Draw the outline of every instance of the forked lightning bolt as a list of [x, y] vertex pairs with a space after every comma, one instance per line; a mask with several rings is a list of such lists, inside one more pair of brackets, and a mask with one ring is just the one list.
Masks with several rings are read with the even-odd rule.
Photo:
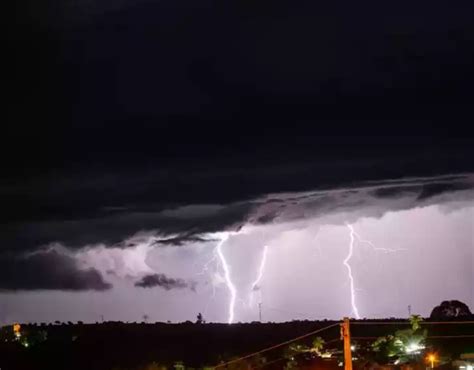
[[[235, 315], [235, 307], [237, 299], [237, 289], [231, 278], [231, 266], [226, 257], [223, 250], [223, 246], [230, 236], [237, 233], [231, 232], [226, 232], [222, 237], [214, 249], [212, 257], [204, 264], [202, 271], [197, 275], [201, 275], [207, 273], [212, 265], [216, 263], [220, 264], [224, 273], [223, 280], [230, 294], [228, 306], [228, 316], [227, 323], [233, 323]], [[256, 278], [251, 287], [250, 297], [249, 301], [252, 306], [253, 292], [259, 290], [259, 284], [263, 277], [265, 269], [267, 257], [268, 247], [269, 246], [265, 245], [263, 251]], [[215, 286], [213, 286], [213, 298], [215, 294]]]
[[255, 281], [253, 282], [252, 287], [252, 291], [260, 289], [258, 284], [259, 284], [264, 274], [264, 271], [266, 263], [268, 248], [268, 247], [269, 246], [265, 245], [263, 250], [261, 262], [259, 268], [257, 277]]
[[381, 248], [377, 247], [371, 242], [367, 240], [362, 239], [360, 235], [355, 231], [353, 226], [346, 222], [346, 226], [348, 227], [350, 236], [349, 250], [347, 255], [343, 262], [348, 272], [349, 281], [350, 285], [350, 293], [352, 312], [358, 320], [360, 318], [359, 311], [356, 302], [356, 292], [354, 278], [351, 266], [349, 262], [353, 255], [356, 238], [360, 243], [364, 243], [368, 245], [375, 251], [379, 251], [387, 253], [395, 253], [400, 251], [404, 251], [407, 249], [401, 249]]
[[351, 302], [352, 312], [358, 320], [360, 318], [359, 311], [356, 302], [356, 297], [354, 279], [352, 272], [352, 268], [349, 262], [353, 255], [355, 238], [354, 237], [354, 230], [351, 224], [346, 224], [350, 231], [350, 237], [349, 250], [347, 255], [343, 262], [348, 272], [350, 287]]
[[231, 279], [231, 270], [229, 265], [227, 262], [222, 250], [223, 245], [228, 238], [230, 234], [226, 234], [221, 240], [217, 246], [216, 250], [222, 265], [224, 272], [225, 281], [228, 289], [230, 293], [230, 297], [228, 313], [228, 323], [231, 324], [234, 320], [236, 296], [237, 296], [237, 292], [236, 288]]
[[[207, 273], [211, 264], [217, 265], [219, 262], [219, 256], [218, 258], [216, 247], [215, 247], [212, 252], [212, 256], [204, 265], [201, 272], [197, 273], [197, 275], [203, 275]], [[216, 298], [215, 297], [216, 291], [216, 287], [215, 278], [218, 276], [217, 271], [217, 266], [215, 266], [214, 270], [214, 274], [212, 277], [212, 299]], [[208, 310], [208, 308], [211, 302], [211, 300], [207, 300], [204, 310], [204, 315], [206, 315]]]
[[259, 284], [264, 274], [266, 263], [268, 250], [268, 246], [266, 245], [265, 244], [263, 251], [258, 271], [258, 274], [255, 280], [252, 284], [251, 289], [249, 302], [251, 307], [253, 304], [253, 293], [258, 290], [260, 290]]

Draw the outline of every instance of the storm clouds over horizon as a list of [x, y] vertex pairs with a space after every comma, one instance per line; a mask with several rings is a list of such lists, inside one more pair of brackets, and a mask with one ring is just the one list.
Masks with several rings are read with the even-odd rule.
[[[264, 320], [280, 321], [295, 318], [337, 318], [355, 313], [350, 301], [347, 264], [352, 265], [360, 317], [404, 316], [408, 305], [423, 315], [444, 299], [459, 299], [474, 307], [474, 143], [471, 131], [474, 72], [473, 1], [462, 0], [453, 5], [422, 0], [415, 3], [327, 2], [278, 0], [253, 2], [238, 0], [42, 1], [25, 1], [8, 35], [5, 121], [0, 148], [0, 321], [96, 321], [100, 318], [135, 321], [146, 315], [151, 320], [192, 321], [200, 311], [207, 321], [230, 321], [229, 299], [235, 295], [234, 321], [256, 321], [258, 303], [262, 303]], [[358, 234], [351, 255], [349, 243]]]
[[[106, 317], [135, 321], [145, 314], [154, 320], [185, 321], [202, 311], [209, 321], [226, 321], [228, 292], [222, 267], [216, 258], [215, 247], [224, 237], [229, 238], [223, 245], [239, 295], [236, 311], [236, 320], [255, 320], [256, 301], [267, 307], [266, 317], [278, 321], [294, 318], [334, 318], [352, 313], [347, 300], [347, 277], [339, 269], [347, 251], [348, 233], [347, 224], [353, 225], [364, 238], [372, 242], [376, 249], [363, 243], [357, 249], [353, 262], [363, 314], [367, 316], [404, 316], [408, 303], [423, 314], [429, 314], [429, 307], [444, 299], [457, 298], [473, 305], [474, 182], [472, 173], [442, 176], [371, 181], [309, 191], [269, 193], [253, 198], [244, 197], [225, 203], [150, 204], [148, 208], [130, 203], [126, 204], [104, 205], [93, 215], [61, 219], [48, 217], [12, 223], [0, 232], [2, 265], [10, 267], [2, 270], [0, 289], [3, 293], [3, 320], [52, 320], [57, 313], [44, 302], [52, 297], [67, 309], [64, 318], [94, 321], [106, 311]], [[428, 295], [419, 300], [408, 285], [409, 279], [415, 279], [413, 261], [424, 266], [427, 281], [421, 280], [419, 284]], [[251, 282], [257, 276], [264, 245], [268, 245], [268, 257], [261, 283], [252, 291]], [[24, 302], [42, 302], [45, 311], [30, 312]], [[95, 301], [87, 310], [77, 299], [87, 300], [86, 290]], [[171, 303], [162, 306], [160, 302], [173, 302], [189, 309], [167, 310]], [[124, 304], [110, 307], [114, 300], [121, 303], [130, 300], [136, 303], [135, 310]], [[365, 302], [375, 297], [379, 303], [364, 308]], [[438, 270], [439, 275], [431, 275], [428, 265]], [[432, 253], [432, 262], [428, 261], [425, 253]], [[193, 301], [191, 308], [184, 302]]]

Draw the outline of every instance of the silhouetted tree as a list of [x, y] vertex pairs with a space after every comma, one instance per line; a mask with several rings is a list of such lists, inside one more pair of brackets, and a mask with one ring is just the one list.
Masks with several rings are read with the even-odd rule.
[[373, 350], [376, 354], [377, 360], [386, 363], [390, 361], [394, 361], [402, 364], [408, 362], [421, 355], [422, 351], [425, 347], [425, 343], [427, 335], [427, 329], [422, 329], [420, 324], [422, 320], [421, 316], [417, 315], [412, 315], [409, 320], [412, 328], [401, 330], [397, 330], [393, 335], [389, 335], [378, 338], [372, 345]]
[[197, 322], [197, 324], [201, 324], [205, 323], [203, 316], [201, 313], [198, 313], [197, 318], [196, 324]]
[[325, 343], [324, 339], [320, 337], [316, 337], [312, 342], [312, 346], [310, 350], [311, 352], [315, 352], [316, 354], [321, 355], [321, 352], [325, 344]]
[[417, 331], [420, 327], [420, 323], [424, 320], [423, 319], [420, 315], [415, 314], [410, 316], [409, 321], [413, 331]]
[[432, 311], [430, 317], [431, 319], [440, 320], [444, 320], [454, 318], [467, 318], [473, 315], [472, 314], [468, 306], [464, 303], [460, 301], [456, 300], [452, 300], [450, 301], [443, 301], [440, 305], [435, 307]]

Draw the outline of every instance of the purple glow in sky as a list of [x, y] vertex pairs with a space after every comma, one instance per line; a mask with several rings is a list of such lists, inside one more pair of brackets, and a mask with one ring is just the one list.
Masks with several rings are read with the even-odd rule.
[[[199, 238], [189, 238], [180, 245], [163, 245], [156, 242], [166, 237], [153, 230], [139, 230], [127, 239], [128, 246], [87, 245], [74, 250], [58, 243], [48, 246], [75, 258], [81, 268], [95, 268], [113, 288], [105, 291], [15, 291], [2, 293], [1, 318], [2, 322], [21, 321], [99, 321], [103, 314], [106, 320], [139, 321], [147, 314], [150, 321], [192, 321], [200, 311], [209, 322], [245, 322], [259, 320], [259, 303], [264, 321], [282, 321], [294, 319], [338, 319], [344, 316], [377, 317], [407, 317], [409, 305], [414, 313], [428, 315], [433, 307], [446, 299], [458, 299], [474, 307], [474, 204], [471, 189], [445, 192], [423, 199], [406, 187], [416, 181], [401, 183], [390, 183], [307, 193], [274, 194], [255, 201], [259, 205], [240, 229], [202, 233]], [[198, 217], [202, 213], [208, 217], [221, 211], [224, 205], [197, 205], [167, 210], [162, 213], [175, 218]], [[180, 282], [173, 288], [173, 280], [166, 281], [166, 285], [143, 288], [134, 285], [142, 278], [154, 274], [160, 274]], [[271, 222], [253, 223], [252, 217], [272, 214]], [[389, 196], [375, 197], [374, 192], [394, 190], [398, 190]], [[473, 181], [467, 175], [462, 181]]]

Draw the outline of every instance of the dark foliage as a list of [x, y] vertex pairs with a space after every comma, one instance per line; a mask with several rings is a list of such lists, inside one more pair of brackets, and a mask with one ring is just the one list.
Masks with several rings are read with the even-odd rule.
[[443, 320], [455, 318], [471, 318], [472, 314], [468, 306], [464, 303], [460, 301], [456, 300], [449, 301], [443, 301], [440, 305], [435, 307], [432, 311], [430, 317], [432, 319], [439, 320]]
[[[130, 324], [118, 322], [109, 322], [98, 324], [23, 325], [22, 329], [29, 338], [48, 338], [26, 348], [19, 343], [4, 340], [11, 337], [11, 327], [2, 327], [0, 341], [0, 365], [1, 369], [16, 370], [42, 369], [55, 370], [110, 370], [114, 369], [129, 370], [139, 369], [154, 362], [170, 368], [178, 361], [182, 361], [187, 367], [213, 366], [220, 362], [276, 344], [334, 323], [334, 321], [295, 321], [283, 323], [251, 323], [230, 325], [224, 324], [198, 324], [189, 322], [176, 324], [157, 323], [153, 324]], [[354, 337], [378, 337], [392, 333], [396, 330], [407, 328], [408, 322], [398, 325], [353, 325], [351, 330]], [[434, 340], [429, 343], [453, 355], [457, 355], [472, 342], [472, 339], [451, 340]], [[451, 328], [446, 325], [428, 325], [429, 336], [469, 334], [473, 330], [469, 326], [456, 325]], [[342, 344], [339, 340], [339, 330], [337, 326], [322, 333], [321, 337], [327, 342], [331, 342], [331, 348], [341, 351]], [[280, 368], [278, 360], [284, 356], [285, 347], [265, 353], [265, 361], [275, 361], [275, 368]], [[313, 338], [309, 337], [299, 343], [310, 346]], [[389, 319], [388, 321], [401, 321], [401, 319]], [[374, 320], [360, 320], [359, 322], [370, 322]], [[362, 346], [367, 341], [360, 341]]]

